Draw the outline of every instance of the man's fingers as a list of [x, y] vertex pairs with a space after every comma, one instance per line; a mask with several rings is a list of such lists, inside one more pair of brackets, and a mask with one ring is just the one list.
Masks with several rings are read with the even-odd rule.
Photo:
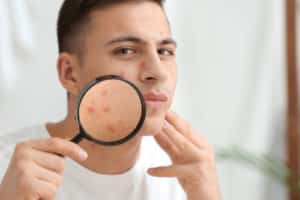
[[173, 161], [177, 162], [178, 163], [186, 163], [193, 160], [205, 160], [207, 156], [205, 155], [210, 155], [207, 150], [208, 149], [202, 148], [200, 148], [196, 146], [181, 134], [171, 125], [167, 122], [166, 123], [166, 124], [162, 130], [161, 132], [161, 136], [159, 137], [163, 138], [162, 146], [164, 145], [166, 150], [167, 148], [169, 151], [165, 150], [169, 154]]
[[44, 152], [36, 150], [33, 149], [34, 153], [31, 154], [31, 157], [34, 162], [38, 165], [49, 170], [56, 172], [60, 174], [63, 173], [63, 172], [65, 168], [65, 160], [64, 158], [52, 153]]
[[87, 154], [80, 146], [67, 140], [62, 139], [58, 138], [52, 138], [48, 139], [42, 139], [38, 140], [30, 141], [23, 145], [29, 145], [33, 148], [37, 150], [43, 151], [45, 152], [57, 154], [68, 157], [72, 159], [80, 162], [86, 160], [88, 155]]
[[57, 187], [59, 187], [61, 185], [62, 181], [62, 177], [61, 175], [54, 172], [50, 170], [48, 170], [39, 166], [35, 165], [35, 167], [31, 170], [35, 170], [35, 174], [36, 178], [43, 181], [48, 182], [52, 184]]
[[39, 197], [39, 199], [46, 200], [54, 200], [58, 191], [58, 187], [57, 187], [53, 184], [43, 180], [38, 179], [35, 183], [34, 187], [36, 187], [35, 191], [38, 191], [38, 193], [39, 194], [35, 195]]
[[158, 167], [154, 168], [150, 168], [149, 167], [148, 172], [151, 176], [162, 177], [175, 177], [179, 178], [184, 177], [188, 174], [190, 173], [190, 167], [187, 165], [169, 165], [171, 166]]
[[176, 147], [170, 140], [167, 135], [163, 132], [160, 133], [154, 137], [157, 142], [162, 149], [168, 154], [172, 157], [174, 155], [178, 154], [179, 152], [178, 148], [176, 148]]
[[187, 126], [188, 126], [186, 122], [178, 116], [175, 112], [171, 111], [169, 111], [166, 116], [166, 120], [175, 127], [178, 131], [182, 133], [186, 132], [188, 128]]
[[183, 119], [173, 111], [169, 111], [167, 115], [166, 114], [166, 119], [169, 123], [175, 127], [175, 129], [187, 138], [195, 145], [200, 148], [206, 148], [208, 145], [208, 143], [206, 139], [200, 135], [198, 134], [196, 135], [194, 130], [193, 129], [188, 123], [188, 122]]
[[181, 151], [190, 151], [191, 149], [195, 149], [194, 145], [188, 140], [172, 126], [169, 122], [165, 121], [164, 126], [163, 124], [162, 132], [164, 132], [168, 137], [173, 144]]

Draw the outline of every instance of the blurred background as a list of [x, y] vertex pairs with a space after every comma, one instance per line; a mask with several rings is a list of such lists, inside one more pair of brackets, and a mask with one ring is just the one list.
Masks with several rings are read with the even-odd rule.
[[[178, 87], [173, 109], [190, 121], [193, 126], [213, 144], [216, 150], [236, 146], [257, 154], [268, 154], [285, 161], [286, 80], [284, 0], [229, 0], [225, 1], [209, 0], [192, 0], [188, 1], [174, 0], [166, 2], [166, 8], [175, 38], [179, 45], [178, 53], [179, 75]], [[63, 0], [42, 1], [38, 0], [0, 0], [0, 135], [22, 128], [50, 121], [58, 121], [64, 117], [66, 109], [66, 98], [65, 93], [58, 80], [56, 72], [57, 45], [56, 38], [56, 22], [58, 10]], [[287, 191], [285, 187], [251, 167], [234, 162], [226, 162], [218, 160], [217, 165], [224, 200], [264, 200], [268, 199], [277, 200], [287, 199]]]

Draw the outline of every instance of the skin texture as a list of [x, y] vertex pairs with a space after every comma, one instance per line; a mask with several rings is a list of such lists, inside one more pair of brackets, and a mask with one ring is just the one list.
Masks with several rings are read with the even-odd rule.
[[140, 119], [142, 111], [141, 103], [138, 95], [134, 88], [122, 81], [118, 80], [107, 80], [99, 83], [88, 90], [81, 102], [79, 112], [80, 119], [83, 129], [92, 137], [101, 141], [117, 141], [129, 135], [136, 127]]
[[[98, 10], [91, 13], [83, 49], [84, 54], [80, 60], [78, 55], [69, 53], [60, 53], [57, 63], [57, 69], [60, 82], [70, 95], [68, 102], [68, 112], [66, 118], [60, 122], [47, 124], [51, 139], [40, 141], [29, 141], [18, 144], [6, 174], [0, 186], [0, 195], [2, 200], [37, 200], [41, 199], [48, 200], [54, 199], [63, 177], [64, 159], [52, 153], [58, 153], [70, 157], [88, 169], [97, 173], [110, 174], [118, 174], [126, 171], [131, 168], [139, 157], [141, 139], [145, 136], [154, 136], [157, 142], [173, 161], [172, 166], [163, 166], [147, 171], [150, 175], [160, 177], [176, 177], [190, 200], [221, 200], [215, 168], [214, 156], [211, 146], [184, 120], [173, 113], [169, 112], [176, 86], [177, 77], [176, 52], [176, 45], [171, 41], [172, 35], [163, 9], [155, 3], [147, 1], [141, 1], [137, 3], [122, 3], [103, 10]], [[166, 100], [158, 106], [147, 100], [147, 117], [143, 127], [136, 137], [120, 146], [108, 147], [96, 145], [84, 139], [78, 146], [65, 140], [72, 138], [79, 131], [73, 115], [77, 97], [84, 86], [89, 82], [99, 76], [112, 74], [120, 75], [134, 83], [145, 94], [151, 92], [157, 94], [164, 94]], [[78, 153], [83, 150], [88, 153], [88, 158], [82, 153]]]

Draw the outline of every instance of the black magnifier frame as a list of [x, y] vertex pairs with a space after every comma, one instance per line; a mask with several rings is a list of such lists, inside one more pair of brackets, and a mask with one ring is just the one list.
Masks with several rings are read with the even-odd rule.
[[[135, 136], [141, 128], [145, 120], [146, 114], [146, 106], [144, 98], [141, 92], [140, 91], [134, 84], [127, 80], [119, 76], [115, 75], [105, 75], [107, 76], [102, 76], [98, 77], [94, 80], [87, 84], [87, 85], [81, 92], [77, 100], [76, 108], [75, 112], [75, 118], [79, 127], [79, 132], [71, 141], [78, 144], [84, 138], [97, 144], [108, 146], [120, 145], [126, 142]], [[112, 141], [102, 141], [93, 137], [87, 133], [81, 124], [80, 119], [79, 111], [80, 109], [80, 105], [82, 100], [88, 91], [95, 85], [101, 82], [107, 80], [117, 80], [122, 81], [130, 85], [137, 93], [140, 100], [141, 106], [141, 114], [140, 119], [137, 124], [134, 130], [126, 136], [118, 140]]]

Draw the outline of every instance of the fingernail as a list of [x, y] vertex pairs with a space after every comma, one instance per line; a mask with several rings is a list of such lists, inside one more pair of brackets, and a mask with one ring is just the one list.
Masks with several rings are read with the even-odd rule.
[[151, 174], [155, 171], [153, 170], [155, 169], [151, 168], [149, 170], [148, 168], [148, 173]]
[[79, 149], [79, 155], [81, 160], [83, 161], [87, 159], [88, 157], [88, 156], [87, 152], [81, 149], [80, 151]]

